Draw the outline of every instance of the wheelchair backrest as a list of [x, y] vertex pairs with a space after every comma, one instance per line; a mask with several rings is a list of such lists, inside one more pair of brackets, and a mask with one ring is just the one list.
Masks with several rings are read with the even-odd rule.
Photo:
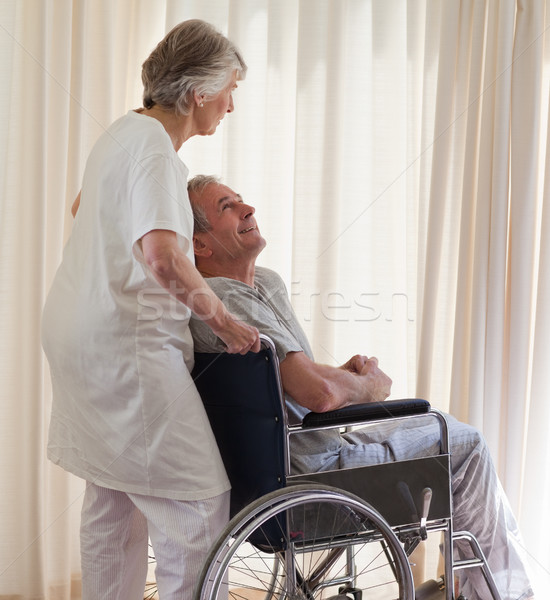
[[278, 363], [272, 347], [263, 345], [261, 352], [243, 355], [195, 353], [195, 365], [192, 375], [204, 404], [232, 486], [231, 501], [231, 517], [258, 497], [285, 486], [285, 418], [278, 378]]

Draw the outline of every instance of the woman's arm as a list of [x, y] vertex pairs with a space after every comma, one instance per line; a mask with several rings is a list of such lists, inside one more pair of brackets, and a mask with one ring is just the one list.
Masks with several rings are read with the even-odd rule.
[[257, 329], [239, 320], [226, 310], [223, 304], [210, 288], [192, 263], [178, 245], [175, 232], [167, 230], [153, 230], [141, 238], [141, 246], [145, 261], [157, 281], [180, 301], [191, 309], [200, 319], [204, 321], [225, 344], [229, 353], [245, 353], [250, 350], [257, 352], [260, 348], [259, 334]]
[[77, 212], [80, 204], [81, 194], [81, 192], [79, 192], [72, 206], [71, 211], [73, 218], [76, 217]]

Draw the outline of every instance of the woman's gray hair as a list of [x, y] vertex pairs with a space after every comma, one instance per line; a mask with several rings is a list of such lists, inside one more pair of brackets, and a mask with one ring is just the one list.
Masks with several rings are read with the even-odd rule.
[[247, 67], [241, 54], [234, 44], [207, 22], [193, 18], [175, 26], [157, 46], [142, 65], [142, 79], [144, 87], [143, 103], [145, 108], [152, 108], [155, 104], [165, 109], [172, 110], [179, 115], [189, 114], [194, 92], [207, 98], [215, 96], [229, 84], [233, 72], [237, 71], [237, 79], [241, 80], [245, 78]]
[[194, 233], [204, 233], [208, 231], [212, 228], [207, 218], [203, 207], [192, 200], [191, 195], [192, 193], [201, 194], [208, 185], [215, 184], [219, 185], [221, 180], [217, 177], [209, 175], [197, 175], [188, 181], [187, 188], [193, 213], [194, 223]]

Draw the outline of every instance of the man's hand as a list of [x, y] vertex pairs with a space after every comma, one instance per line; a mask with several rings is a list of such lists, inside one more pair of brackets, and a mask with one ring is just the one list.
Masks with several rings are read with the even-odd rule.
[[391, 391], [392, 381], [382, 370], [378, 368], [378, 360], [374, 357], [369, 358], [366, 359], [360, 372], [359, 371], [359, 376], [365, 378], [365, 384], [368, 388], [372, 403], [383, 401], [390, 395]]
[[354, 355], [343, 365], [339, 368], [349, 371], [353, 373], [359, 374], [365, 365], [365, 363], [369, 360], [367, 356], [358, 355]]
[[353, 355], [341, 368], [357, 375], [365, 378], [365, 383], [371, 397], [371, 401], [375, 402], [384, 400], [390, 395], [391, 389], [392, 381], [383, 371], [378, 368], [378, 359], [374, 357], [369, 357], [361, 355]]

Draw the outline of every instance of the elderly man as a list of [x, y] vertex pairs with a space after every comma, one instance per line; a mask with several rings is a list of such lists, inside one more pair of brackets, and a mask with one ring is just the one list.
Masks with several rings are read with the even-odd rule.
[[[392, 381], [379, 368], [376, 358], [356, 355], [340, 368], [316, 363], [305, 335], [290, 304], [283, 281], [274, 271], [254, 265], [266, 243], [258, 228], [253, 207], [245, 203], [239, 195], [213, 177], [197, 176], [188, 183], [188, 190], [195, 217], [194, 247], [196, 266], [216, 294], [230, 311], [273, 339], [280, 361], [280, 369], [290, 422], [298, 422], [309, 411], [323, 412], [352, 404], [383, 400], [389, 396]], [[533, 596], [521, 555], [521, 545], [516, 523], [496, 474], [487, 448], [480, 434], [473, 428], [449, 416], [454, 520], [455, 529], [471, 531], [478, 539], [488, 559], [503, 600], [526, 600]], [[318, 432], [292, 442], [292, 467], [295, 472], [311, 472], [407, 459], [439, 452], [437, 425], [412, 428], [388, 423], [373, 433], [364, 429], [342, 435], [337, 432]], [[223, 350], [223, 343], [198, 319], [192, 319], [191, 328], [197, 352], [218, 352]], [[469, 600], [488, 598], [478, 568], [468, 571], [462, 584], [463, 593]]]

